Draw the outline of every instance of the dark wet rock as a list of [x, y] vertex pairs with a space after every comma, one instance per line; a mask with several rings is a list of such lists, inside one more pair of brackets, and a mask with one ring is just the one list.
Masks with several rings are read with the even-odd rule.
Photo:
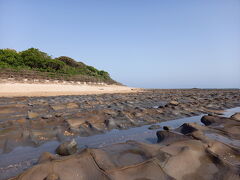
[[163, 130], [168, 131], [172, 130], [171, 129], [171, 127], [167, 126], [163, 126]]
[[56, 148], [56, 153], [62, 156], [66, 156], [71, 155], [77, 152], [77, 144], [75, 140], [75, 139], [70, 140], [72, 141], [67, 141], [58, 146], [57, 150]]
[[148, 127], [148, 129], [153, 130], [161, 128], [161, 126], [159, 125], [150, 125], [152, 126]]
[[167, 102], [161, 102], [160, 104], [159, 102], [158, 108], [164, 108], [167, 104]]
[[60, 113], [57, 113], [56, 112], [55, 117], [60, 117], [64, 114]]
[[157, 133], [156, 134], [158, 139], [157, 142], [165, 145], [175, 142], [179, 141], [184, 140], [190, 139], [190, 137], [185, 136], [179, 133], [166, 131], [157, 131]]
[[183, 125], [178, 128], [178, 132], [179, 131], [183, 134], [188, 134], [198, 130], [194, 125], [193, 123], [184, 123]]
[[206, 115], [201, 118], [201, 122], [207, 126], [208, 126], [215, 123], [221, 123], [225, 121], [226, 119], [227, 118], [216, 116], [212, 116], [214, 115], [206, 116]]
[[208, 116], [214, 116], [214, 114], [212, 113], [208, 113]]
[[40, 118], [44, 119], [48, 119], [53, 117], [53, 115], [49, 114], [45, 115], [44, 115]]
[[216, 123], [216, 118], [212, 115], [207, 115], [209, 116], [204, 116], [201, 118], [201, 122], [205, 125], [207, 126], [212, 124], [215, 123]]

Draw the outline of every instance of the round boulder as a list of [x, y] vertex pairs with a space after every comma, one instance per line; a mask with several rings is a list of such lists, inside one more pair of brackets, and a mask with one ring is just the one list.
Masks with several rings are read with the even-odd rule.
[[75, 140], [75, 139], [70, 140], [72, 141], [67, 141], [58, 146], [57, 150], [56, 148], [56, 153], [62, 156], [67, 156], [73, 154], [77, 152], [77, 144]]

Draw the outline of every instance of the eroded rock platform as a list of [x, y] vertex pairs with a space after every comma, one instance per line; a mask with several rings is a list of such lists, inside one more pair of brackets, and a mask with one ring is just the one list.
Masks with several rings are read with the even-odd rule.
[[158, 144], [150, 144], [133, 141], [106, 146], [102, 148], [87, 148], [82, 150], [76, 154], [65, 157], [56, 156], [56, 155], [43, 154], [40, 158], [39, 164], [29, 169], [13, 180], [29, 180], [33, 179], [37, 180], [58, 179], [64, 180], [91, 179], [115, 179], [119, 180], [126, 179], [149, 179], [153, 180], [166, 179], [193, 180], [191, 179], [212, 180], [218, 179], [229, 180], [236, 180], [240, 179], [240, 121], [239, 114], [235, 114], [229, 118], [217, 116], [203, 116], [201, 120], [204, 125], [200, 125], [196, 123], [186, 123], [175, 129], [170, 131], [162, 130], [157, 132]]
[[78, 136], [89, 136], [105, 132], [112, 129], [123, 129], [175, 119], [203, 114], [222, 114], [224, 109], [240, 106], [240, 92], [238, 89], [234, 90], [212, 90], [191, 89], [187, 90], [150, 90], [140, 93], [118, 94], [89, 95], [81, 96], [36, 97], [0, 98], [0, 152], [7, 153], [11, 151], [16, 147], [21, 146], [31, 146], [36, 147], [50, 140], [64, 141], [67, 137]]

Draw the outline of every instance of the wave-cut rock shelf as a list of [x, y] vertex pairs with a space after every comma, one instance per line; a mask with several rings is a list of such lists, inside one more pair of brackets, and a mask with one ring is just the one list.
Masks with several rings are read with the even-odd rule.
[[[148, 90], [136, 93], [66, 96], [44, 97], [27, 97], [1, 98], [0, 105], [0, 147], [1, 151], [0, 160], [0, 166], [1, 180], [19, 174], [36, 163], [40, 154], [44, 152], [53, 153], [54, 158], [29, 170], [18, 178], [28, 179], [33, 176], [40, 179], [56, 176], [61, 179], [67, 178], [57, 170], [50, 173], [48, 165], [61, 169], [61, 162], [65, 163], [69, 160], [70, 166], [81, 174], [84, 179], [91, 179], [90, 175], [110, 179], [134, 179], [146, 177], [150, 179], [173, 179], [213, 179], [217, 177], [224, 179], [228, 177], [239, 178], [238, 170], [239, 160], [239, 125], [238, 116], [223, 119], [223, 115], [228, 116], [232, 115], [231, 111], [223, 111], [227, 109], [240, 106], [240, 90], [210, 90], [192, 89], [190, 90]], [[74, 138], [78, 144], [78, 153], [67, 158], [54, 155], [56, 147], [60, 144]], [[73, 165], [77, 161], [82, 163], [86, 162], [91, 168], [87, 170], [77, 164]], [[46, 167], [41, 176], [37, 175], [38, 168]], [[123, 144], [109, 145], [133, 139], [138, 142], [129, 141]], [[73, 174], [70, 179], [76, 178], [78, 174]], [[225, 157], [225, 152], [230, 153], [229, 157]], [[91, 169], [93, 166], [92, 161], [96, 165], [95, 169]], [[190, 156], [184, 159], [186, 153]], [[71, 173], [67, 168], [66, 174]], [[230, 158], [226, 162], [223, 158]], [[192, 163], [191, 169], [187, 166]], [[208, 115], [201, 119], [204, 114]], [[116, 160], [115, 156], [121, 158]], [[89, 170], [93, 172], [88, 175]], [[208, 169], [210, 174], [206, 175]], [[180, 162], [184, 164], [181, 167]]]

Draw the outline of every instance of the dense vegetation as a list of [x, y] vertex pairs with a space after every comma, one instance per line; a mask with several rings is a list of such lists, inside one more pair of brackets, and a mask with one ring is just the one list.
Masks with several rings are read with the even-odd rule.
[[24, 51], [18, 52], [16, 50], [10, 49], [0, 49], [0, 69], [5, 68], [17, 70], [32, 70], [36, 71], [49, 72], [61, 74], [66, 74], [71, 77], [72, 76], [87, 76], [95, 78], [103, 81], [114, 82], [110, 77], [108, 73], [106, 72], [87, 65], [81, 62], [77, 62], [77, 61], [71, 58], [66, 56], [62, 56], [57, 58], [53, 58], [46, 53], [34, 48], [31, 48]]

